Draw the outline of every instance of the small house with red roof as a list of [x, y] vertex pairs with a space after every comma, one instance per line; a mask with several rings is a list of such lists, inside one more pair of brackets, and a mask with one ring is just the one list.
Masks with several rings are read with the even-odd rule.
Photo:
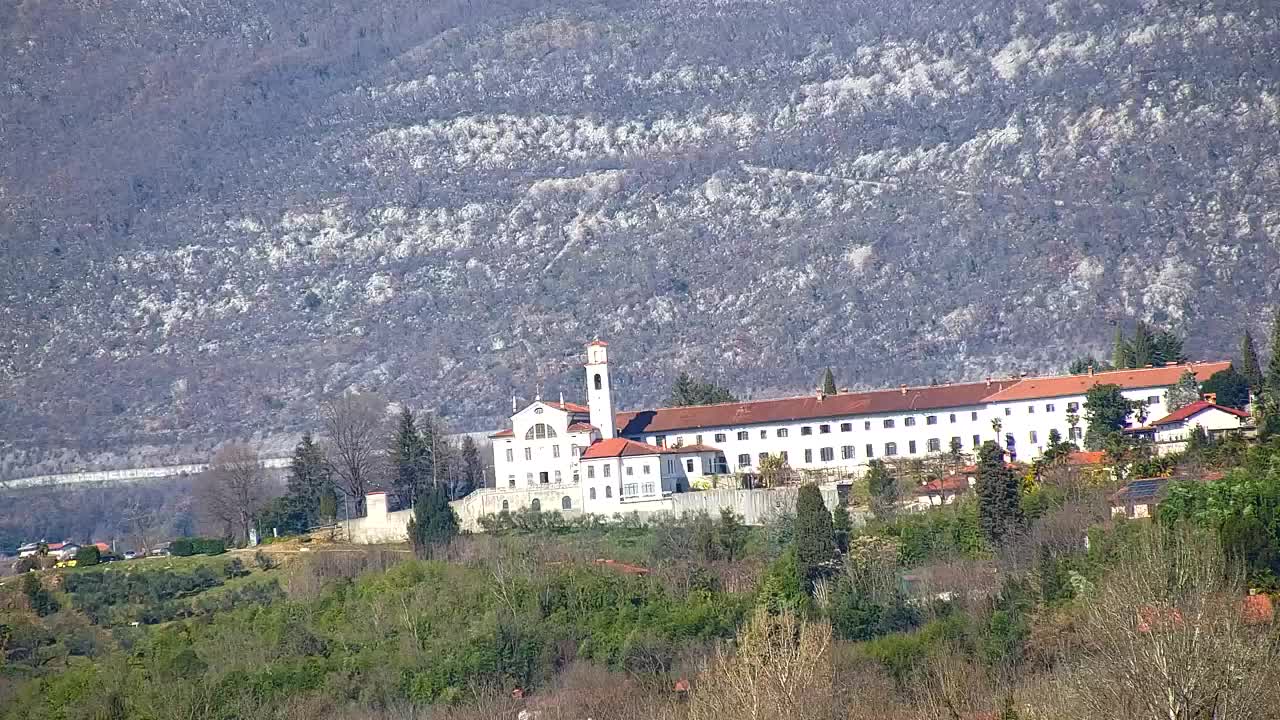
[[1227, 435], [1244, 432], [1249, 429], [1250, 414], [1242, 410], [1216, 404], [1211, 397], [1194, 402], [1149, 423], [1149, 433], [1155, 441], [1159, 454], [1166, 454], [1183, 451], [1197, 428], [1202, 429], [1210, 439], [1219, 439]]
[[691, 489], [693, 482], [704, 476], [724, 471], [726, 462], [722, 453], [711, 446], [695, 445], [666, 448], [625, 438], [610, 438], [590, 445], [581, 456], [581, 480], [585, 493], [582, 506], [586, 512], [609, 514], [622, 510], [645, 510], [644, 506]]

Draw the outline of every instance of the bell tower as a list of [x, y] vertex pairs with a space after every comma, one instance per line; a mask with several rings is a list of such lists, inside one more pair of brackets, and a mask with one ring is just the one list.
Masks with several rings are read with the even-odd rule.
[[588, 402], [591, 424], [598, 429], [603, 440], [615, 437], [614, 414], [608, 364], [607, 342], [594, 339], [587, 347], [586, 377]]

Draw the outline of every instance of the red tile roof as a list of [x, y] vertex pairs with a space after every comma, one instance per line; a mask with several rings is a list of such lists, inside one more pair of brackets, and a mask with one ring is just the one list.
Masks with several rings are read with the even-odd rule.
[[491, 438], [508, 437], [513, 437], [514, 433], [512, 429], [508, 428], [496, 432], [490, 435]]
[[990, 402], [1037, 399], [1085, 394], [1093, 385], [1114, 384], [1126, 389], [1167, 386], [1175, 384], [1184, 372], [1191, 370], [1199, 381], [1205, 381], [1216, 372], [1228, 369], [1232, 364], [1228, 361], [1171, 365], [1149, 368], [1129, 369], [1078, 375], [1042, 377], [1024, 379], [986, 398]]
[[617, 413], [615, 421], [622, 435], [636, 435], [677, 430], [825, 418], [862, 414], [889, 412], [911, 412], [982, 404], [988, 395], [1016, 384], [1017, 380], [998, 381], [915, 387], [822, 396], [813, 395], [778, 399]]
[[663, 454], [668, 451], [664, 448], [623, 438], [612, 438], [597, 442], [588, 447], [581, 457], [583, 460], [615, 457]]
[[1076, 451], [1070, 453], [1066, 459], [1066, 463], [1073, 466], [1094, 465], [1102, 465], [1105, 461], [1105, 451]]
[[1183, 407], [1158, 420], [1153, 421], [1151, 425], [1169, 424], [1186, 420], [1206, 410], [1215, 409], [1243, 418], [1249, 418], [1248, 413], [1237, 409], [1219, 405], [1203, 400], [1199, 400]]
[[567, 429], [568, 433], [587, 432], [596, 431], [596, 428], [588, 423], [583, 423], [579, 422], [570, 425]]

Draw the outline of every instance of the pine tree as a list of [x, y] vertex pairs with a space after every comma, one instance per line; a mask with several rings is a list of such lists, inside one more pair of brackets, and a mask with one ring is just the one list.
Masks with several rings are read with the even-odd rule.
[[1123, 396], [1120, 386], [1114, 384], [1094, 385], [1087, 391], [1084, 408], [1088, 427], [1084, 439], [1086, 450], [1101, 450], [1107, 437], [1113, 433], [1119, 432], [1126, 426], [1129, 415], [1142, 403], [1129, 400]]
[[697, 404], [695, 396], [697, 391], [697, 384], [691, 376], [686, 372], [681, 372], [677, 377], [673, 384], [670, 396], [668, 400], [669, 405], [675, 407], [682, 407]]
[[826, 574], [836, 554], [832, 521], [832, 516], [825, 506], [820, 489], [811, 483], [801, 487], [798, 493], [796, 505], [795, 538], [796, 561], [808, 587], [812, 588], [813, 582]]
[[1016, 474], [1006, 465], [1003, 451], [996, 443], [988, 441], [980, 448], [977, 466], [977, 481], [976, 488], [978, 499], [979, 521], [984, 535], [992, 547], [999, 547], [1022, 529], [1024, 520], [1020, 503], [1020, 481]]
[[417, 496], [430, 481], [428, 454], [412, 411], [406, 406], [401, 412], [396, 431], [389, 452], [392, 488], [403, 503], [413, 502]]
[[1152, 362], [1157, 366], [1172, 362], [1177, 363], [1184, 363], [1187, 359], [1183, 349], [1183, 341], [1175, 334], [1169, 331], [1162, 330], [1154, 336], [1154, 352]]
[[832, 369], [828, 366], [824, 372], [821, 381], [821, 387], [823, 394], [829, 396], [837, 394], [837, 388]]
[[408, 525], [408, 534], [415, 553], [421, 557], [431, 557], [437, 550], [446, 545], [458, 534], [459, 522], [456, 513], [449, 504], [445, 489], [437, 483], [420, 492], [415, 501], [413, 516]]
[[330, 518], [322, 512], [322, 499], [325, 492], [332, 494], [333, 490], [322, 449], [308, 432], [304, 434], [294, 451], [289, 468], [284, 505], [287, 513], [288, 531], [301, 532]]
[[1241, 342], [1241, 363], [1240, 372], [1246, 380], [1251, 391], [1256, 394], [1260, 394], [1263, 389], [1264, 379], [1253, 339], [1250, 332], [1246, 329]]

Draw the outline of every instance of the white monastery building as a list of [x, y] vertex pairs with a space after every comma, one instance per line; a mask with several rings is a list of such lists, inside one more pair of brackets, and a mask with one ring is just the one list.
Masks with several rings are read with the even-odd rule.
[[605, 514], [640, 509], [707, 483], [717, 476], [756, 472], [762, 459], [778, 454], [794, 469], [860, 472], [873, 459], [892, 461], [947, 452], [955, 445], [969, 453], [993, 439], [1018, 460], [1032, 460], [1048, 446], [1050, 431], [1057, 430], [1063, 439], [1082, 440], [1087, 429], [1084, 407], [1086, 392], [1096, 384], [1118, 384], [1126, 398], [1146, 403], [1137, 420], [1145, 428], [1147, 418], [1160, 418], [1150, 427], [1186, 430], [1186, 421], [1203, 417], [1212, 432], [1223, 422], [1239, 427], [1241, 413], [1208, 403], [1186, 416], [1187, 408], [1170, 415], [1165, 402], [1167, 391], [1188, 370], [1201, 382], [1231, 366], [1229, 362], [1192, 363], [1068, 376], [1031, 377], [861, 392], [847, 392], [701, 406], [615, 412], [611, 391], [607, 344], [598, 340], [588, 344], [585, 368], [587, 405], [538, 399], [512, 415], [510, 428], [492, 435], [497, 489], [517, 491], [503, 509], [524, 507], [519, 497], [536, 491], [563, 490], [560, 509]]

